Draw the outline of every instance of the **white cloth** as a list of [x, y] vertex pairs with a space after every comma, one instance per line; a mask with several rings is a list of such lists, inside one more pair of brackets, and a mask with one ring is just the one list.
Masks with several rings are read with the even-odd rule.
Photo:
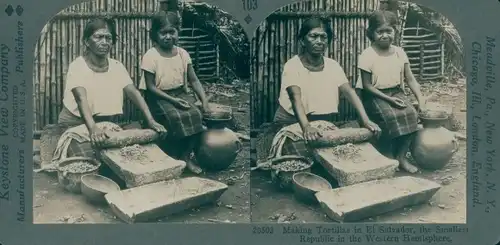
[[349, 82], [341, 66], [334, 60], [324, 56], [324, 69], [321, 71], [311, 71], [304, 67], [298, 55], [296, 55], [286, 62], [284, 66], [281, 81], [281, 89], [279, 99], [279, 103], [289, 114], [294, 115], [291, 102], [286, 89], [291, 86], [296, 86], [300, 87], [302, 96], [302, 103], [307, 114], [318, 115], [334, 113], [338, 113], [339, 99], [339, 87], [344, 84]]
[[[364, 50], [359, 57], [358, 64], [358, 69], [360, 69], [371, 73], [372, 77], [372, 85], [378, 89], [384, 89], [396, 87], [404, 81], [404, 65], [409, 64], [409, 60], [404, 50], [400, 47], [391, 45], [392, 53], [389, 55], [380, 55], [372, 46]], [[362, 89], [363, 86], [360, 74], [355, 87]]]
[[[57, 164], [61, 161], [67, 158], [67, 151], [70, 144], [73, 139], [80, 143], [90, 141], [90, 135], [86, 125], [83, 124], [78, 126], [70, 128], [63, 133], [60, 138], [58, 142], [55, 150], [53, 154], [52, 162], [37, 171], [57, 171]], [[116, 124], [109, 122], [101, 122], [96, 124], [97, 127], [104, 130], [121, 131], [121, 127]]]
[[95, 72], [89, 68], [82, 56], [80, 56], [69, 65], [65, 83], [63, 102], [64, 106], [74, 115], [80, 117], [80, 115], [76, 101], [71, 90], [77, 87], [81, 87], [85, 88], [89, 105], [92, 115], [107, 116], [123, 114], [123, 102], [124, 98], [123, 88], [133, 83], [132, 79], [123, 64], [116, 60], [109, 58], [109, 68], [107, 72]]
[[286, 140], [286, 139], [290, 139], [293, 141], [303, 140], [303, 132], [301, 128], [299, 123], [295, 123], [282, 128], [275, 136], [273, 139], [269, 153], [269, 159], [280, 157], [282, 152], [282, 148]]
[[[155, 75], [155, 82], [157, 87], [161, 90], [169, 90], [178, 88], [184, 86], [187, 80], [187, 66], [193, 63], [188, 52], [180, 47], [176, 47], [177, 51], [176, 55], [172, 57], [167, 57], [158, 51], [157, 47], [153, 47], [146, 52], [142, 59], [141, 65], [141, 69], [149, 72]], [[146, 84], [144, 74], [141, 78], [139, 85], [139, 89], [144, 90], [146, 89]]]

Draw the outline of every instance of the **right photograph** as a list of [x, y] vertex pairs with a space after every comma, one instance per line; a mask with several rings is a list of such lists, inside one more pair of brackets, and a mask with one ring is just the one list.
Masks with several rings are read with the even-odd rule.
[[313, 0], [294, 3], [276, 10], [255, 31], [251, 44], [251, 123], [252, 131], [251, 222], [306, 223], [339, 222], [422, 223], [466, 223], [466, 81], [462, 40], [453, 24], [443, 15], [422, 5], [400, 1], [366, 0]]

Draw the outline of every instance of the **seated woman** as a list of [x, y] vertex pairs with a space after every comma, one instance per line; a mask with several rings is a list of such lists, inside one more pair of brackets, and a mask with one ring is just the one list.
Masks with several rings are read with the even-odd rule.
[[329, 23], [318, 18], [312, 18], [305, 21], [299, 31], [298, 39], [301, 46], [300, 53], [288, 60], [284, 66], [281, 82], [281, 90], [279, 98], [279, 107], [275, 115], [274, 122], [284, 125], [299, 124], [302, 135], [301, 139], [290, 137], [286, 138], [281, 146], [280, 155], [297, 155], [307, 157], [311, 156], [307, 146], [307, 141], [312, 141], [321, 136], [319, 130], [312, 126], [311, 122], [319, 120], [333, 122], [333, 117], [338, 111], [340, 93], [344, 94], [359, 114], [362, 125], [378, 135], [380, 129], [377, 125], [370, 121], [359, 98], [350, 84], [341, 66], [334, 60], [323, 56], [327, 47], [331, 42], [333, 34]]
[[148, 127], [160, 133], [166, 133], [166, 129], [154, 120], [145, 101], [134, 85], [124, 65], [118, 61], [107, 57], [111, 48], [116, 41], [116, 29], [112, 20], [98, 18], [90, 21], [85, 27], [83, 34], [84, 53], [71, 62], [68, 69], [63, 97], [63, 108], [59, 115], [58, 123], [63, 126], [71, 128], [81, 125], [85, 125], [90, 136], [90, 141], [79, 142], [73, 138], [67, 149], [67, 156], [59, 157], [70, 157], [77, 156], [95, 158], [94, 148], [100, 145], [107, 136], [105, 131], [96, 124], [100, 122], [108, 121], [114, 116], [123, 114], [123, 101], [124, 93], [143, 113]]
[[393, 147], [393, 154], [398, 161], [401, 169], [413, 174], [418, 171], [417, 167], [413, 165], [407, 160], [406, 156], [415, 133], [418, 129], [418, 114], [412, 104], [404, 94], [402, 85], [406, 82], [418, 101], [420, 111], [425, 107], [425, 101], [420, 90], [420, 86], [416, 80], [410, 68], [409, 60], [404, 50], [400, 47], [393, 45], [393, 43], [398, 22], [397, 16], [393, 13], [388, 11], [377, 11], [369, 19], [369, 23], [367, 35], [371, 42], [371, 46], [364, 50], [359, 57], [358, 68], [360, 72], [360, 76], [358, 80], [357, 87], [361, 89], [364, 106], [367, 108], [371, 118], [378, 123], [383, 128], [384, 132], [383, 137], [391, 142]]
[[[140, 89], [145, 91], [145, 98], [156, 119], [168, 128], [167, 138], [161, 144], [161, 148], [171, 156], [187, 163], [187, 168], [195, 174], [199, 174], [203, 171], [195, 162], [192, 154], [200, 139], [200, 133], [204, 131], [203, 120], [203, 113], [209, 112], [208, 101], [202, 86], [195, 73], [189, 53], [176, 45], [180, 28], [180, 21], [176, 13], [169, 12], [160, 14], [152, 19], [150, 37], [154, 45], [143, 55], [141, 67], [143, 74], [140, 85]], [[201, 111], [194, 105], [195, 97], [187, 93], [184, 87], [185, 83], [189, 83], [202, 103]]]

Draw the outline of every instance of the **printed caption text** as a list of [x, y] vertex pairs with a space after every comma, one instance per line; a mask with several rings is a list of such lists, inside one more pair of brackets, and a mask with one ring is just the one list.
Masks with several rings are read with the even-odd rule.
[[368, 224], [351, 227], [347, 227], [340, 225], [320, 225], [313, 227], [308, 227], [297, 225], [286, 225], [283, 227], [277, 228], [269, 226], [253, 226], [253, 235], [283, 235], [296, 237], [298, 241], [305, 244], [324, 243], [380, 243], [384, 244], [389, 243], [414, 242], [437, 243], [453, 243], [452, 236], [455, 233], [461, 233], [468, 232], [468, 229], [457, 225], [451, 226], [441, 226], [429, 227], [422, 225], [417, 227], [413, 226], [378, 225]]
[[[473, 207], [482, 209], [484, 212], [489, 213], [496, 208], [496, 195], [494, 194], [497, 188], [495, 183], [497, 171], [496, 167], [497, 157], [495, 146], [496, 142], [496, 124], [494, 121], [496, 101], [496, 76], [495, 72], [496, 66], [496, 61], [494, 54], [496, 47], [496, 40], [491, 37], [487, 37], [483, 42], [472, 42], [472, 51], [471, 62], [472, 68], [470, 73], [471, 79], [469, 89], [473, 90], [471, 101], [468, 101], [468, 113], [471, 113], [472, 120], [471, 129], [471, 137], [472, 147], [471, 151], [472, 170], [469, 175], [472, 182], [473, 198]], [[479, 76], [483, 71], [486, 75], [484, 78]], [[484, 148], [480, 147], [480, 143], [484, 145]], [[488, 195], [484, 195], [485, 191]]]
[[[26, 81], [18, 78], [23, 76], [25, 71], [25, 54], [24, 25], [22, 21], [16, 21], [17, 31], [14, 38], [14, 45], [0, 44], [1, 67], [0, 100], [0, 202], [0, 206], [10, 203], [15, 205], [19, 204], [16, 214], [17, 221], [23, 222], [25, 218], [26, 207], [25, 202], [25, 166], [26, 152], [22, 149], [15, 149], [12, 143], [20, 144], [26, 142], [26, 127], [27, 123], [31, 123], [31, 117], [27, 117], [26, 107]], [[13, 180], [18, 179], [19, 185], [13, 186]]]

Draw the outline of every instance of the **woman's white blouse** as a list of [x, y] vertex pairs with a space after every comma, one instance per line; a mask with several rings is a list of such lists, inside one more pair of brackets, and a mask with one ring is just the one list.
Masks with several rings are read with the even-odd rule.
[[297, 86], [301, 89], [302, 101], [306, 114], [318, 115], [336, 113], [338, 112], [339, 100], [339, 87], [344, 84], [349, 82], [341, 66], [334, 60], [324, 56], [324, 69], [321, 71], [313, 72], [304, 67], [299, 57], [296, 55], [285, 63], [282, 75], [279, 103], [288, 113], [294, 115], [291, 102], [286, 89], [291, 86]]
[[128, 72], [122, 63], [116, 60], [109, 58], [109, 68], [107, 72], [96, 72], [90, 69], [81, 55], [73, 61], [69, 66], [66, 78], [63, 99], [63, 104], [73, 115], [80, 117], [80, 115], [76, 101], [71, 90], [77, 87], [85, 88], [89, 105], [92, 115], [105, 116], [123, 114], [124, 94], [123, 90], [127, 85], [134, 84]]

